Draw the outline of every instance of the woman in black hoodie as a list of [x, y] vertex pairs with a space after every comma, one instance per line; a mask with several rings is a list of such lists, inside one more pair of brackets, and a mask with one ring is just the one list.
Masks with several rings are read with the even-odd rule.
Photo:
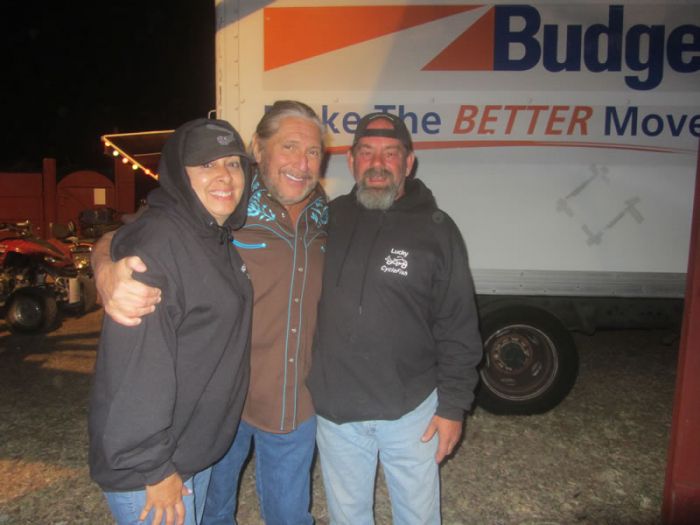
[[115, 520], [119, 523], [199, 523], [208, 484], [209, 467], [225, 453], [233, 439], [248, 386], [252, 290], [245, 266], [232, 244], [233, 232], [244, 224], [249, 190], [250, 168], [241, 137], [226, 121], [199, 119], [179, 127], [164, 145], [159, 172], [161, 187], [149, 194], [147, 211], [135, 222], [119, 229], [110, 248], [113, 260], [136, 254], [148, 265], [148, 270], [133, 277], [162, 290], [162, 303], [136, 327], [124, 327], [105, 316], [91, 395], [89, 423], [91, 475], [105, 493]]

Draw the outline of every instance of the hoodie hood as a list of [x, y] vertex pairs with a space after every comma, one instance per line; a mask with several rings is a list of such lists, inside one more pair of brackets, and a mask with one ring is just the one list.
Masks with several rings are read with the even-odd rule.
[[415, 211], [424, 211], [437, 209], [437, 205], [432, 192], [421, 180], [413, 178], [408, 178], [405, 182], [405, 188], [404, 195], [393, 203], [391, 210], [402, 211], [414, 210]]
[[222, 231], [214, 218], [206, 209], [192, 188], [189, 177], [185, 169], [185, 156], [188, 137], [205, 126], [212, 124], [225, 129], [231, 134], [233, 141], [230, 146], [221, 156], [236, 154], [240, 156], [245, 180], [242, 196], [234, 211], [222, 226], [227, 230], [238, 229], [245, 223], [248, 199], [250, 195], [251, 163], [245, 152], [243, 141], [235, 129], [227, 121], [201, 118], [188, 122], [181, 126], [168, 138], [162, 151], [159, 167], [159, 178], [160, 188], [151, 192], [148, 197], [149, 207], [160, 208], [169, 213], [175, 212], [185, 217], [199, 229], [212, 233]]

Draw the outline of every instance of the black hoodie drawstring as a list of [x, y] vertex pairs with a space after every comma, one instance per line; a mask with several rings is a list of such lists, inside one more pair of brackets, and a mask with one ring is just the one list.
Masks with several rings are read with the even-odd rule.
[[339, 287], [341, 278], [348, 255], [351, 247], [353, 243], [354, 238], [357, 228], [358, 219], [359, 215], [359, 210], [354, 216], [354, 220], [350, 237], [343, 256], [339, 270], [337, 279], [336, 283], [336, 287]]
[[[358, 314], [362, 315], [364, 293], [366, 280], [369, 268], [369, 257], [372, 252], [377, 239], [382, 229], [385, 216], [385, 212], [382, 212], [380, 216], [380, 221], [379, 225], [375, 231], [374, 235], [368, 249], [362, 276], [360, 291], [360, 295], [358, 307]], [[337, 288], [340, 284], [341, 278], [348, 255], [352, 246], [357, 229], [360, 214], [363, 211], [358, 209], [355, 215], [352, 229], [349, 241], [346, 247], [340, 267], [336, 283]]]
[[218, 224], [212, 223], [212, 225], [216, 227], [218, 231], [219, 244], [222, 245], [232, 240], [229, 228], [225, 226], [219, 226]]
[[385, 216], [385, 212], [382, 212], [380, 216], [380, 224], [376, 230], [369, 248], [365, 262], [361, 284], [361, 289], [358, 310], [358, 314], [362, 316], [363, 299], [364, 297], [365, 285], [369, 267], [370, 254], [373, 252], [373, 248], [380, 233], [382, 229]]

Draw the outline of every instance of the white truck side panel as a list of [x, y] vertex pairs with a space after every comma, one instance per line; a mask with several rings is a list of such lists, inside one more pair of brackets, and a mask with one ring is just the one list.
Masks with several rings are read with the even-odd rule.
[[[353, 186], [344, 155], [359, 115], [378, 108], [403, 116], [413, 133], [419, 165], [417, 173], [435, 193], [439, 205], [453, 217], [466, 239], [478, 293], [506, 294], [682, 297], [684, 289], [700, 120], [700, 1], [674, 2], [540, 2], [519, 6], [507, 20], [514, 39], [507, 56], [514, 62], [540, 50], [541, 57], [520, 70], [483, 70], [462, 58], [496, 51], [492, 19], [505, 20], [506, 4], [444, 1], [418, 13], [425, 2], [326, 2], [312, 1], [243, 2], [224, 0], [217, 3], [217, 110], [249, 138], [266, 105], [278, 99], [299, 99], [313, 106], [326, 123], [332, 155], [324, 184], [331, 197], [347, 191]], [[404, 9], [418, 18], [410, 27], [381, 28], [386, 12], [372, 11], [386, 6]], [[579, 34], [579, 70], [552, 72], [552, 60], [564, 61], [568, 45], [575, 50]], [[347, 25], [328, 8], [347, 9], [342, 16], [361, 16], [377, 32], [352, 39], [365, 25]], [[307, 53], [266, 65], [266, 56], [282, 56], [290, 45]], [[558, 34], [557, 47], [546, 57], [545, 31]], [[587, 40], [600, 48], [588, 58], [581, 58]], [[608, 44], [619, 36], [621, 49], [618, 57]], [[437, 58], [444, 57], [442, 70], [428, 67]], [[602, 71], [591, 71], [587, 60], [601, 65]], [[320, 44], [307, 35], [320, 32]], [[457, 44], [459, 53], [448, 53]]]

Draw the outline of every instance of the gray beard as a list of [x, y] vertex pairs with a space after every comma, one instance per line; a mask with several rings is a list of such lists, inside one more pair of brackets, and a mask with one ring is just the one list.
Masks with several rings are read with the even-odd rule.
[[[357, 186], [356, 197], [358, 202], [367, 209], [374, 210], [386, 210], [390, 208], [396, 199], [399, 190], [399, 186], [393, 183], [383, 189], [373, 188], [368, 188], [362, 179]], [[370, 170], [364, 173], [367, 177]]]

